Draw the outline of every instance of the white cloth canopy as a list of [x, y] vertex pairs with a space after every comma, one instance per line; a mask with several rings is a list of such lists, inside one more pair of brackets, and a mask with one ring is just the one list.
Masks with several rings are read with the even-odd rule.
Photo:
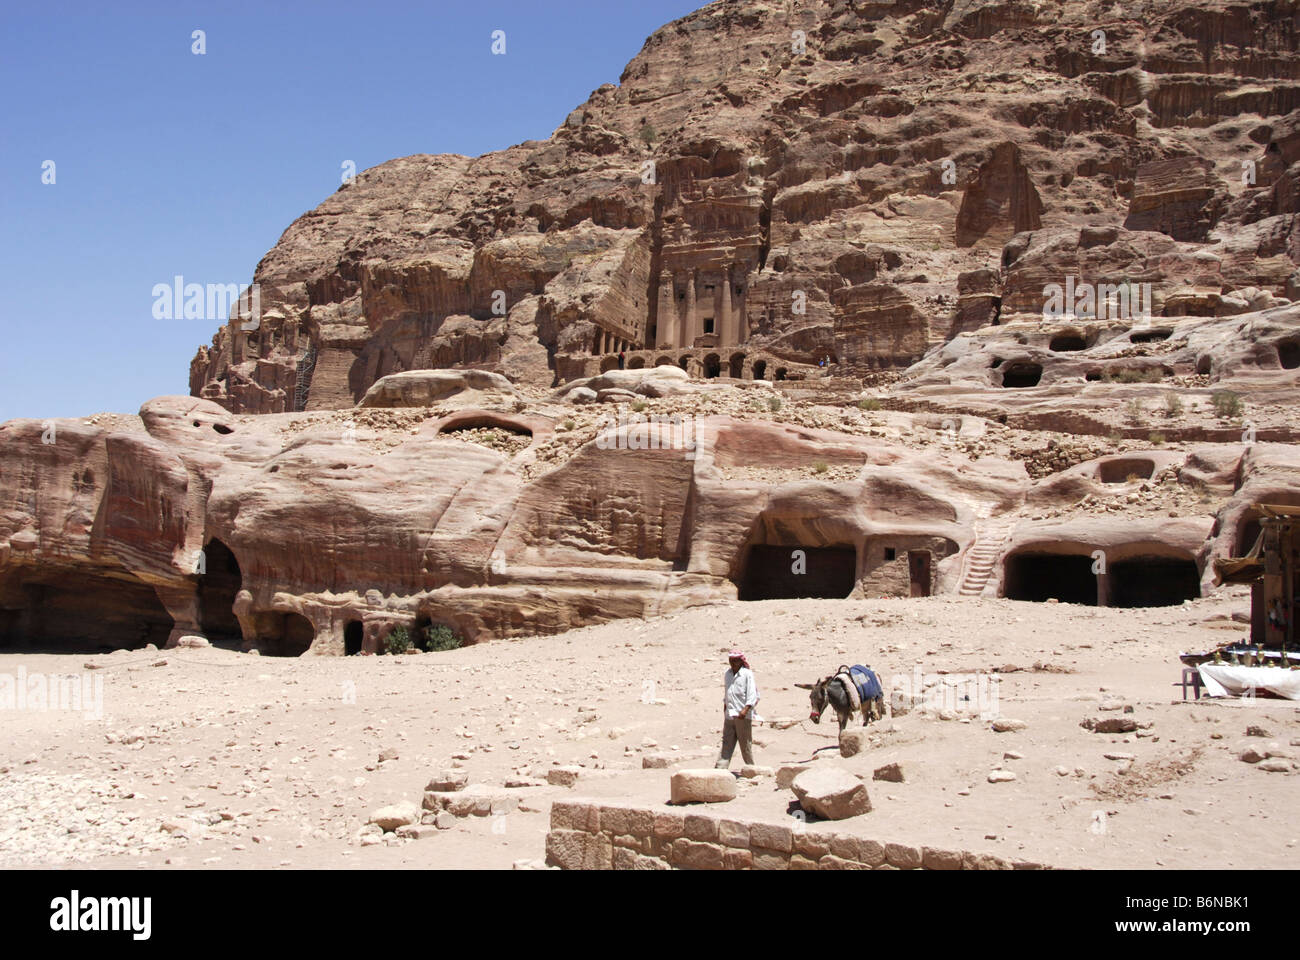
[[1250, 667], [1221, 663], [1203, 663], [1198, 668], [1202, 683], [1209, 695], [1217, 697], [1232, 696], [1252, 696], [1259, 691], [1265, 691], [1290, 700], [1300, 700], [1300, 671], [1277, 667]]

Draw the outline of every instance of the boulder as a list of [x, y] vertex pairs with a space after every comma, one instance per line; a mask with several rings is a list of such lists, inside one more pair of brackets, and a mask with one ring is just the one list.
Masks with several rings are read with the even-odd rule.
[[557, 786], [574, 787], [582, 773], [582, 768], [577, 766], [562, 766], [549, 769], [546, 777], [548, 784]]
[[680, 770], [672, 775], [670, 785], [670, 804], [727, 802], [737, 797], [737, 784], [735, 776], [727, 770], [710, 769]]
[[811, 768], [811, 764], [793, 764], [780, 766], [776, 772], [776, 784], [777, 788], [782, 790], [789, 789], [794, 780], [798, 775]]
[[805, 813], [826, 820], [841, 820], [869, 812], [871, 808], [868, 792], [864, 783], [846, 771], [836, 767], [822, 766], [812, 768], [801, 773], [792, 782], [791, 787]]
[[894, 762], [875, 769], [873, 775], [873, 779], [879, 781], [902, 783], [905, 779], [903, 769], [900, 763]]
[[476, 403], [485, 401], [484, 395], [496, 395], [501, 399], [518, 397], [518, 392], [507, 378], [499, 374], [478, 370], [412, 370], [389, 375], [374, 382], [358, 405], [363, 408], [392, 408], [429, 406], [459, 394], [472, 393]]
[[408, 801], [379, 808], [370, 814], [367, 823], [376, 825], [385, 832], [392, 832], [403, 826], [419, 823], [421, 814], [416, 804]]
[[464, 790], [468, 784], [468, 774], [461, 770], [450, 769], [436, 773], [426, 786], [425, 790], [435, 792], [454, 792]]
[[868, 749], [871, 745], [868, 733], [864, 727], [857, 729], [846, 729], [839, 734], [839, 745], [840, 755], [845, 758], [851, 757]]
[[1111, 734], [1128, 733], [1137, 730], [1138, 726], [1135, 720], [1129, 717], [1114, 717], [1101, 719], [1089, 719], [1081, 722], [1081, 726], [1096, 733], [1105, 734]]

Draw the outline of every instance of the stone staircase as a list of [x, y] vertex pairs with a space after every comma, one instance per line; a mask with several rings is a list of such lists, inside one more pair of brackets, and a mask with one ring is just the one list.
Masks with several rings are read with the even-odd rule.
[[316, 363], [316, 351], [314, 342], [309, 341], [307, 350], [298, 363], [296, 374], [296, 381], [293, 411], [298, 412], [305, 410], [310, 391], [310, 387]]
[[958, 593], [963, 596], [981, 596], [993, 574], [997, 560], [1017, 523], [1017, 517], [990, 518], [983, 515], [976, 523], [976, 538], [967, 555], [963, 568], [963, 574]]

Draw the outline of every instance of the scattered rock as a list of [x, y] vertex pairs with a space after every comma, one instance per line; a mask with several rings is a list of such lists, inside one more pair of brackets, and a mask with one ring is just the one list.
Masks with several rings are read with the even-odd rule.
[[776, 772], [776, 785], [778, 789], [783, 790], [790, 789], [793, 779], [806, 770], [811, 769], [811, 764], [793, 764], [780, 766]]
[[436, 773], [426, 786], [425, 791], [446, 792], [463, 791], [468, 784], [468, 774], [461, 770], [445, 770]]
[[737, 787], [736, 778], [728, 770], [710, 769], [680, 770], [672, 774], [670, 785], [670, 804], [727, 802], [737, 797]]
[[1129, 733], [1139, 729], [1136, 721], [1129, 717], [1113, 717], [1111, 718], [1098, 719], [1092, 718], [1081, 722], [1080, 726], [1095, 733], [1104, 734], [1112, 734]]
[[381, 808], [371, 813], [367, 822], [376, 825], [384, 832], [393, 832], [399, 827], [420, 822], [420, 811], [416, 804], [408, 801]]
[[854, 756], [870, 747], [870, 739], [866, 729], [847, 729], [839, 733], [839, 748], [841, 756], [846, 758]]
[[806, 813], [826, 820], [840, 820], [866, 813], [872, 809], [866, 785], [857, 778], [840, 768], [823, 765], [806, 770], [795, 777], [791, 785], [801, 807]]
[[875, 769], [873, 775], [873, 780], [900, 783], [905, 781], [904, 772], [901, 764], [894, 762]]

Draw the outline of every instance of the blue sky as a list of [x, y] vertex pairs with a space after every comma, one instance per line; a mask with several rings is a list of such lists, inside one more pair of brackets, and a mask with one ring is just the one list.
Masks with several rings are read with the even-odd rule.
[[[0, 418], [83, 416], [100, 411], [135, 412], [151, 396], [188, 393], [188, 361], [217, 329], [212, 321], [154, 320], [152, 288], [178, 274], [195, 283], [250, 283], [255, 266], [293, 220], [335, 191], [346, 159], [362, 170], [392, 158], [419, 153], [480, 154], [549, 135], [601, 83], [614, 82], [654, 29], [703, 5], [705, 0], [480, 0], [472, 2], [264, 3], [55, 3], [5, 4], [0, 15], [0, 256], [11, 272], [0, 322]], [[506, 31], [507, 54], [491, 55], [492, 32]], [[194, 30], [205, 31], [206, 53], [192, 54]], [[46, 160], [54, 161], [55, 184], [41, 182]]]

